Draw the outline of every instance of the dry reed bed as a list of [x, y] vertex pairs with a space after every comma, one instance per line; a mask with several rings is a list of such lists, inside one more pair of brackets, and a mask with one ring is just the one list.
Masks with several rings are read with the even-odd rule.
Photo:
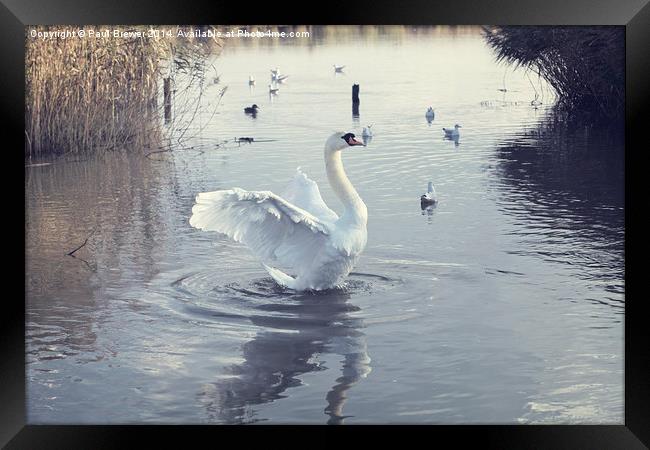
[[[26, 63], [25, 157], [36, 157], [52, 154], [85, 154], [113, 150], [146, 148], [159, 142], [162, 134], [161, 106], [158, 101], [163, 77], [170, 76], [187, 61], [189, 70], [198, 63], [192, 59], [198, 53], [204, 56], [213, 50], [208, 48], [197, 52], [199, 44], [192, 39], [179, 40], [174, 37], [150, 38], [142, 37], [138, 38], [106, 36], [89, 38], [41, 39], [33, 38], [28, 35], [26, 39]], [[63, 31], [81, 28], [66, 26], [37, 27], [38, 31]], [[148, 30], [146, 26], [136, 27], [91, 27], [98, 28], [129, 30]], [[191, 57], [177, 55], [187, 48], [192, 48]]]
[[558, 97], [558, 107], [568, 115], [569, 119], [591, 122], [617, 121], [622, 120], [624, 113], [625, 62], [624, 31], [622, 27], [603, 26], [597, 27], [566, 26], [560, 27], [537, 26], [503, 26], [484, 28], [484, 35], [486, 40], [496, 53], [497, 60], [529, 69], [545, 78], [554, 89]]

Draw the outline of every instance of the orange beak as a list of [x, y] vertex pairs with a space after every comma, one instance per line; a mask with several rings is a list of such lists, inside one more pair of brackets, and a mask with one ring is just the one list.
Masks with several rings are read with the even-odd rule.
[[349, 146], [355, 146], [359, 145], [364, 146], [363, 142], [361, 142], [352, 137], [351, 136], [347, 142]]

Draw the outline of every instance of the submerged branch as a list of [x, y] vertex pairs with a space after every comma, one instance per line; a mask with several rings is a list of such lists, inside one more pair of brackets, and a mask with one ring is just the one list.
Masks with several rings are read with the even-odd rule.
[[66, 255], [75, 257], [74, 256], [74, 253], [81, 249], [82, 248], [86, 245], [90, 237], [96, 232], [97, 228], [95, 228], [88, 236], [82, 244], [73, 250], [67, 253]]

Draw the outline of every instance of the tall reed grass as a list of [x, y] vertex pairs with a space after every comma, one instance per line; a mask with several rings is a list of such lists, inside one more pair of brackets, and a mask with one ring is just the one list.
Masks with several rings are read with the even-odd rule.
[[[180, 42], [175, 37], [141, 38], [105, 36], [42, 39], [31, 37], [29, 32], [26, 37], [26, 60], [25, 157], [36, 157], [52, 154], [84, 154], [112, 150], [145, 148], [161, 140], [162, 128], [160, 94], [163, 76], [170, 76], [178, 66], [195, 64], [193, 59], [183, 56], [178, 59], [179, 50], [198, 45], [194, 40]], [[98, 26], [94, 27], [47, 26], [34, 28], [38, 31], [61, 32], [86, 28], [133, 31], [146, 31], [149, 27], [144, 26], [130, 27]], [[210, 49], [206, 49], [203, 54], [209, 53]]]
[[496, 53], [497, 60], [532, 70], [545, 78], [554, 89], [558, 97], [558, 107], [567, 114], [569, 119], [590, 122], [619, 121], [624, 118], [625, 80], [625, 52], [624, 29], [620, 27], [605, 26], [599, 27], [561, 26], [502, 26], [484, 28], [484, 37]]

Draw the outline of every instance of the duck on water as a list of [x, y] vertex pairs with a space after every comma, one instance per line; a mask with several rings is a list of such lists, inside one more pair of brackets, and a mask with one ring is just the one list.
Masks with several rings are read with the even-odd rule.
[[258, 105], [254, 104], [253, 105], [249, 107], [245, 107], [244, 110], [245, 114], [247, 114], [256, 115], [258, 111], [259, 108]]

